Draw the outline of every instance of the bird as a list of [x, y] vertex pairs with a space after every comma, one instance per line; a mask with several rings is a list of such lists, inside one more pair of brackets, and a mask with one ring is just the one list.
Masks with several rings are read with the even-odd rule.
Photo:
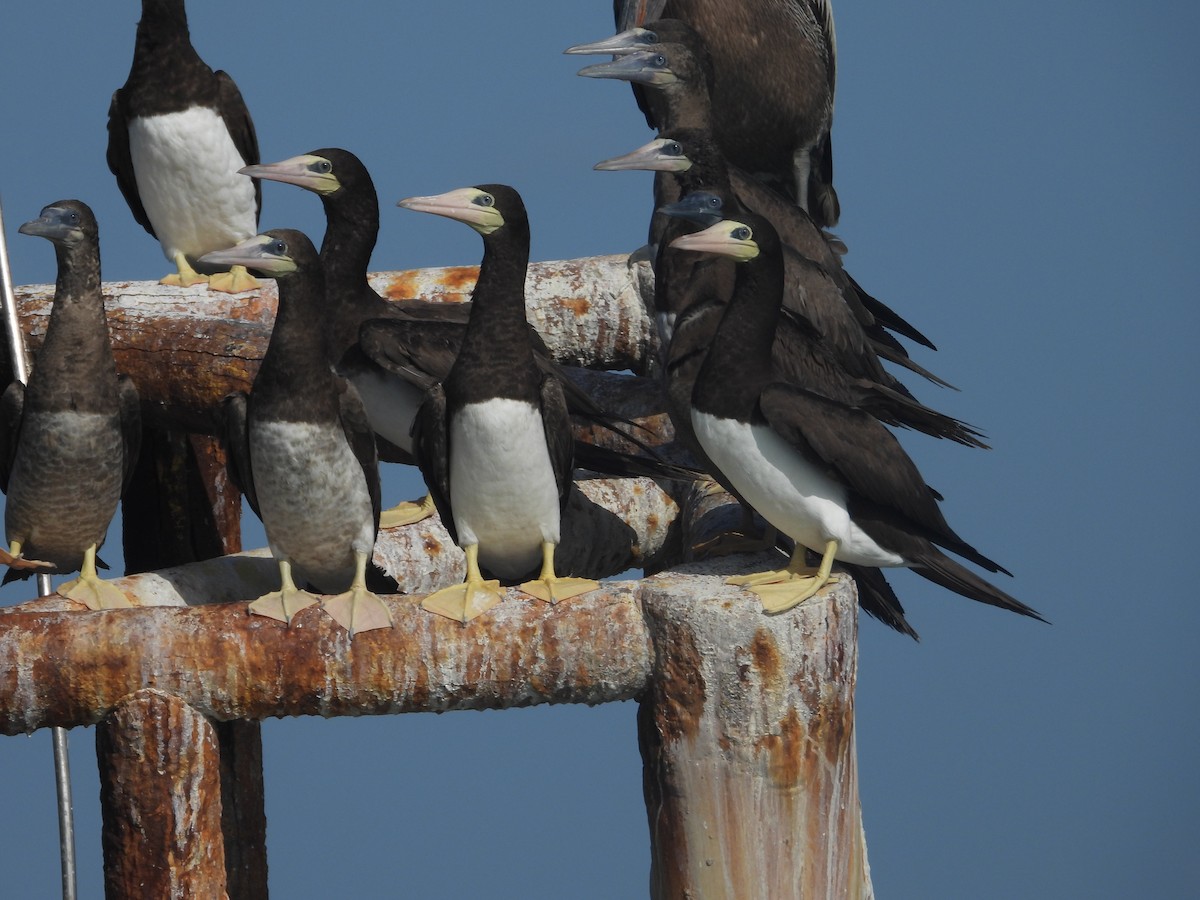
[[[380, 455], [385, 461], [414, 464], [411, 426], [430, 386], [446, 379], [466, 333], [472, 304], [452, 304], [414, 299], [388, 302], [368, 284], [367, 272], [379, 231], [378, 196], [369, 170], [352, 151], [330, 146], [274, 163], [246, 167], [243, 171], [260, 179], [296, 185], [319, 195], [328, 222], [321, 249], [338, 371], [356, 385], [380, 443]], [[538, 368], [560, 380], [570, 411], [629, 439], [629, 433], [619, 427], [623, 420], [604, 411], [558, 367], [536, 329], [527, 327]], [[654, 459], [578, 442], [574, 453], [592, 469], [611, 475], [644, 474], [661, 477], [691, 477], [695, 474]], [[433, 513], [432, 501], [428, 496], [421, 501], [403, 503], [383, 513], [380, 527], [393, 527], [419, 521]]]
[[250, 603], [249, 612], [289, 623], [297, 612], [318, 602], [315, 595], [296, 588], [292, 569], [324, 593], [339, 593], [324, 600], [323, 609], [352, 635], [392, 625], [388, 606], [366, 587], [366, 572], [378, 530], [380, 487], [374, 435], [355, 387], [334, 372], [321, 260], [310, 240], [298, 230], [269, 230], [228, 249], [207, 254], [202, 259], [210, 263], [243, 265], [278, 281], [278, 310], [268, 347], [249, 395], [234, 393], [225, 402], [226, 432], [233, 478], [264, 525], [270, 548], [280, 570], [281, 590], [265, 594]]
[[46, 238], [54, 245], [58, 269], [50, 322], [27, 385], [12, 381], [0, 399], [0, 485], [7, 495], [5, 525], [10, 555], [20, 563], [38, 559], [32, 566], [10, 569], [4, 581], [27, 577], [36, 569], [61, 573], [79, 571], [79, 577], [61, 586], [57, 592], [94, 610], [131, 607], [126, 594], [97, 576], [98, 555], [120, 498], [133, 473], [141, 438], [138, 392], [129, 376], [118, 376], [111, 346], [101, 289], [98, 225], [91, 209], [81, 201], [67, 199], [43, 207], [38, 218], [20, 225], [19, 233]]
[[253, 289], [258, 284], [242, 266], [207, 276], [195, 271], [196, 260], [207, 252], [227, 248], [256, 234], [261, 204], [261, 186], [237, 171], [260, 160], [254, 125], [237, 86], [227, 72], [211, 70], [191, 45], [184, 0], [142, 0], [142, 14], [137, 27], [133, 60], [127, 81], [112, 96], [108, 117], [107, 162], [136, 221], [157, 240], [177, 271], [161, 279], [163, 284], [186, 286], [207, 282], [211, 289], [234, 293]]
[[533, 571], [541, 558], [540, 575], [519, 585], [522, 591], [551, 604], [598, 589], [596, 580], [556, 576], [553, 554], [560, 539], [560, 523], [572, 482], [573, 449], [568, 410], [561, 382], [537, 364], [525, 315], [524, 285], [529, 256], [530, 228], [524, 203], [515, 188], [500, 184], [484, 184], [432, 196], [412, 197], [399, 202], [403, 208], [445, 216], [466, 223], [483, 237], [484, 251], [466, 334], [445, 383], [432, 386], [418, 414], [413, 434], [419, 465], [444, 523], [467, 557], [465, 583], [441, 589], [424, 599], [423, 608], [465, 623], [501, 602], [498, 579], [484, 581], [481, 566], [500, 578], [515, 579]]
[[[835, 227], [840, 217], [840, 205], [833, 183], [831, 136], [836, 80], [836, 37], [830, 0], [758, 0], [754, 2], [727, 2], [723, 0], [613, 0], [618, 34], [612, 39], [569, 49], [568, 53], [624, 52], [665, 39], [677, 21], [692, 29], [705, 40], [712, 59], [713, 130], [721, 150], [731, 162], [782, 193], [809, 213], [821, 227]], [[634, 93], [651, 129], [670, 127], [655, 97], [635, 83]]]
[[[948, 556], [941, 547], [993, 573], [1012, 574], [974, 548], [950, 528], [938, 505], [939, 495], [928, 486], [893, 434], [867, 412], [799, 386], [775, 381], [770, 363], [776, 323], [782, 306], [783, 262], [778, 236], [766, 218], [743, 212], [700, 231], [674, 239], [676, 248], [722, 255], [738, 262], [735, 290], [698, 375], [691, 402], [691, 418], [696, 437], [722, 473], [763, 517], [797, 543], [786, 568], [730, 578], [729, 583], [745, 585], [761, 599], [765, 611], [778, 614], [804, 602], [839, 576], [831, 571], [835, 560], [873, 568], [903, 567], [968, 598], [1040, 620], [1040, 614]], [[816, 571], [805, 566], [805, 548], [821, 555]]]
[[[806, 377], [792, 372], [799, 365], [837, 392], [839, 401], [863, 405], [885, 423], [907, 427], [973, 447], [986, 447], [978, 430], [918, 403], [906, 386], [885, 369], [879, 356], [889, 359], [895, 341], [862, 304], [836, 254], [827, 254], [820, 264], [795, 248], [816, 232], [805, 212], [791, 206], [775, 217], [794, 239], [781, 245], [785, 268], [784, 314], [780, 317], [772, 360], [773, 367], [782, 381]], [[597, 168], [614, 169], [637, 167], [665, 171], [678, 181], [684, 199], [658, 209], [670, 219], [662, 226], [655, 266], [655, 303], [669, 358], [665, 369], [690, 359], [693, 378], [733, 287], [734, 262], [671, 249], [672, 238], [736, 212], [744, 208], [734, 193], [723, 158], [711, 137], [701, 129], [675, 129], [625, 156], [599, 163]], [[678, 342], [670, 339], [679, 316], [688, 321], [688, 338]], [[837, 370], [832, 383], [814, 368]], [[682, 392], [683, 400], [690, 396], [690, 383]], [[707, 307], [693, 309], [707, 299]]]

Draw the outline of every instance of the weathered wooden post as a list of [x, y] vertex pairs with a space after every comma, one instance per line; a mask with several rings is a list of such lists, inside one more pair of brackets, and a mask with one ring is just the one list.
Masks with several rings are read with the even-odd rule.
[[651, 896], [657, 900], [695, 897], [707, 900], [773, 900], [777, 898], [870, 898], [871, 892], [858, 797], [853, 715], [856, 662], [857, 597], [851, 586], [813, 599], [784, 616], [764, 617], [758, 599], [712, 575], [722, 566], [705, 562], [645, 580], [641, 598], [655, 649], [655, 664], [638, 718], [652, 856]]

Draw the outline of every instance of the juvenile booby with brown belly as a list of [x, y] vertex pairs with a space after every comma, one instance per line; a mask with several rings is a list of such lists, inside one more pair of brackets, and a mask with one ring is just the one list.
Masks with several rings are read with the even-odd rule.
[[208, 276], [196, 272], [197, 261], [204, 253], [229, 247], [256, 234], [261, 197], [260, 186], [237, 170], [260, 159], [253, 122], [237, 87], [225, 71], [213, 71], [198, 55], [190, 41], [184, 0], [143, 0], [131, 69], [126, 83], [113, 94], [109, 110], [107, 162], [136, 220], [160, 242], [164, 254], [178, 269], [161, 283], [185, 286], [207, 282], [212, 289], [234, 293], [255, 288], [257, 283], [242, 266]]
[[281, 588], [251, 602], [250, 612], [289, 623], [298, 611], [317, 602], [316, 596], [295, 587], [292, 568], [324, 593], [342, 592], [324, 600], [324, 610], [353, 634], [392, 625], [388, 607], [366, 587], [366, 573], [378, 528], [380, 493], [374, 436], [355, 388], [334, 372], [322, 269], [316, 249], [302, 232], [284, 229], [265, 232], [229, 249], [206, 255], [208, 263], [244, 265], [278, 281], [279, 305], [271, 339], [249, 396], [234, 393], [225, 403], [232, 475], [263, 524], [281, 575]]
[[[62, 200], [43, 208], [38, 219], [22, 224], [20, 233], [47, 238], [55, 247], [58, 271], [50, 322], [27, 385], [12, 382], [0, 400], [0, 485], [7, 495], [5, 523], [10, 556], [46, 561], [54, 572], [80, 571], [79, 578], [59, 587], [58, 592], [93, 609], [128, 607], [132, 605], [123, 593], [97, 576], [97, 554], [134, 467], [141, 439], [140, 409], [136, 390], [128, 376], [118, 376], [112, 352], [101, 289], [98, 228], [90, 207], [77, 200]], [[31, 568], [12, 568], [4, 580], [32, 575]]]
[[[769, 184], [811, 214], [822, 227], [836, 226], [841, 211], [833, 184], [831, 137], [836, 75], [836, 42], [831, 2], [823, 0], [613, 0], [618, 36], [567, 50], [576, 53], [621, 53], [655, 42], [678, 20], [702, 36], [711, 54], [713, 71], [713, 130], [721, 150], [733, 164]], [[670, 127], [653, 97], [635, 82], [633, 91], [650, 127], [657, 129]]]
[[[698, 441], [739, 493], [768, 521], [796, 541], [796, 551], [785, 569], [731, 579], [759, 595], [767, 612], [781, 612], [803, 602], [836, 577], [831, 570], [836, 559], [867, 567], [905, 567], [966, 597], [1040, 619], [1033, 610], [942, 553], [942, 547], [992, 572], [1008, 572], [964, 541], [948, 525], [938, 507], [937, 497], [886, 427], [862, 410], [826, 398], [802, 386], [775, 382], [770, 363], [775, 327], [782, 303], [783, 265], [778, 238], [768, 220], [746, 213], [674, 241], [677, 248], [722, 255], [739, 261], [735, 291], [693, 389], [691, 417]], [[822, 555], [816, 571], [804, 566], [805, 547]]]
[[573, 444], [565, 396], [559, 380], [541, 370], [534, 357], [525, 312], [524, 286], [529, 254], [529, 225], [523, 201], [515, 190], [505, 185], [482, 185], [435, 196], [408, 198], [399, 205], [463, 221], [483, 236], [484, 254], [472, 300], [470, 320], [457, 359], [443, 385], [433, 386], [418, 415], [414, 436], [419, 464], [445, 525], [467, 556], [466, 582], [434, 592], [422, 603], [425, 609], [465, 622], [500, 602], [499, 581], [484, 581], [481, 566], [503, 579], [518, 578], [542, 566], [538, 578], [521, 584], [521, 590], [552, 604], [599, 588], [597, 581], [556, 576], [553, 556], [560, 539], [560, 522], [572, 481]]

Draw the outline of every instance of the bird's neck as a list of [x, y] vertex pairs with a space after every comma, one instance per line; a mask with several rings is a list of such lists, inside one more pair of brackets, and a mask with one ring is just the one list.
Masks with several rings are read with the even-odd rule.
[[324, 279], [315, 273], [302, 274], [277, 280], [279, 298], [278, 309], [272, 335], [255, 381], [255, 391], [266, 397], [275, 393], [306, 394], [315, 398], [324, 395], [318, 388], [333, 377], [331, 365], [331, 339], [329, 330], [325, 325], [324, 307], [325, 299]]
[[485, 250], [474, 292], [470, 324], [465, 341], [478, 345], [498, 336], [524, 335], [527, 329], [524, 289], [529, 257], [527, 231], [525, 240], [507, 230], [513, 226], [505, 226], [505, 233], [485, 237]]
[[728, 418], [738, 417], [773, 379], [771, 359], [782, 299], [783, 279], [782, 260], [778, 258], [760, 259], [738, 265], [736, 286], [708, 354], [698, 376], [697, 406], [701, 411]]
[[[515, 226], [506, 225], [503, 232], [485, 238], [485, 251], [473, 296], [470, 318], [458, 357], [470, 366], [486, 365], [489, 379], [488, 394], [522, 399], [532, 377], [531, 373], [535, 366], [526, 320], [524, 287], [528, 262], [528, 231], [523, 238], [509, 230]], [[463, 383], [477, 383], [477, 377], [463, 377]], [[458, 387], [447, 384], [448, 391], [457, 391]], [[450, 381], [459, 382], [452, 372]]]
[[143, 0], [141, 18], [138, 24], [136, 38], [138, 48], [174, 48], [185, 45], [190, 48], [190, 40], [186, 10], [183, 0]]
[[[101, 289], [99, 254], [95, 247], [82, 245], [70, 248], [56, 247], [58, 266], [55, 297], [44, 343], [37, 357], [27, 396], [36, 396], [42, 386], [49, 387], [52, 383], [60, 393], [63, 389], [94, 394], [98, 388], [111, 382], [115, 390], [115, 368]], [[97, 376], [110, 373], [109, 379]]]
[[366, 285], [370, 259], [377, 241], [379, 222], [378, 200], [372, 190], [361, 196], [342, 198], [337, 202], [324, 201], [327, 225], [320, 252], [328, 289], [340, 296], [350, 296]]

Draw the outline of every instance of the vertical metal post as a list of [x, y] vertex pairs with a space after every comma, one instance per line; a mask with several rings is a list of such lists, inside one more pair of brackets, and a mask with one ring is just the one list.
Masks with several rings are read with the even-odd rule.
[[[55, 726], [52, 730], [53, 750], [58, 807], [62, 893], [64, 900], [76, 900], [77, 896], [73, 806], [70, 777], [67, 730]], [[0, 289], [2, 293], [4, 320], [14, 379], [23, 383], [28, 380], [28, 364], [23, 336], [18, 317], [3, 220], [2, 202], [0, 202]], [[53, 592], [50, 575], [37, 575], [38, 596], [46, 596]]]

